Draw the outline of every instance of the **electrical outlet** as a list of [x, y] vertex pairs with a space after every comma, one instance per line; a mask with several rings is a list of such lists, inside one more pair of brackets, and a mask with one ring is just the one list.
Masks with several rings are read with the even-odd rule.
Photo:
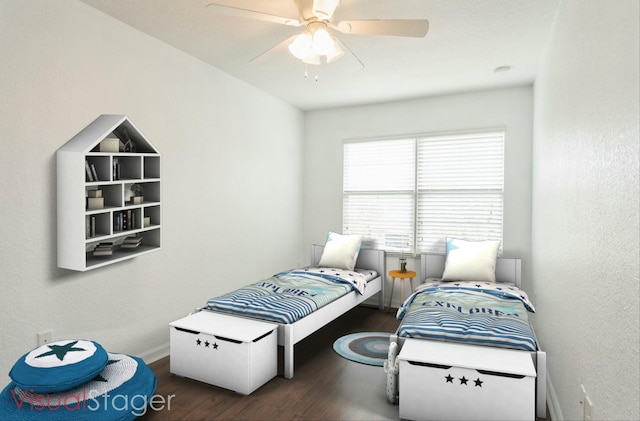
[[592, 415], [593, 405], [591, 399], [587, 396], [585, 397], [584, 410], [584, 421], [591, 421], [592, 419]]
[[583, 421], [592, 421], [592, 416], [593, 404], [591, 400], [587, 395], [584, 385], [580, 385], [581, 389], [581, 395], [580, 402], [583, 407]]
[[46, 331], [42, 332], [38, 332], [37, 335], [37, 345], [40, 346], [44, 345], [52, 341], [52, 331]]

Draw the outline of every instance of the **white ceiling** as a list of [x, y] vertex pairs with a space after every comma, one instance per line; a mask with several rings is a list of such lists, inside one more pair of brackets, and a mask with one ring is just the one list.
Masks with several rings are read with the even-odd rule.
[[[81, 0], [129, 25], [208, 63], [303, 110], [308, 110], [391, 101], [465, 91], [530, 84], [534, 81], [539, 60], [546, 45], [560, 0], [342, 0], [334, 16], [334, 21], [357, 19], [428, 19], [430, 24], [428, 35], [424, 39], [387, 36], [335, 34], [351, 49], [364, 64], [364, 68], [349, 53], [334, 63], [308, 67], [311, 77], [304, 78], [305, 66], [288, 52], [282, 41], [303, 31], [299, 28], [255, 20], [218, 15], [205, 7], [212, 2], [298, 19], [298, 13], [293, 0]], [[494, 72], [498, 66], [512, 66], [509, 72]], [[282, 44], [255, 60], [251, 60], [278, 44]]]

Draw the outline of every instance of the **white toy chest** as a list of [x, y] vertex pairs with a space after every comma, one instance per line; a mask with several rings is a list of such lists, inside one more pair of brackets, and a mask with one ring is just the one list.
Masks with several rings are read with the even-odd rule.
[[272, 378], [277, 374], [277, 325], [269, 323], [205, 311], [201, 311], [170, 323], [170, 372], [177, 375], [201, 381], [248, 395]]
[[399, 355], [399, 411], [401, 419], [420, 420], [535, 420], [535, 381], [536, 373], [530, 353], [523, 351], [414, 339], [406, 339]]

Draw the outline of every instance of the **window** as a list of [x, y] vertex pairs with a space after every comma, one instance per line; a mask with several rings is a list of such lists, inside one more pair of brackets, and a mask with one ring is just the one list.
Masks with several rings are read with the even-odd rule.
[[350, 142], [344, 144], [343, 214], [343, 233], [364, 234], [369, 246], [392, 252], [445, 253], [445, 237], [452, 236], [471, 240], [490, 239], [502, 240], [504, 159], [504, 131], [434, 135], [411, 138]]

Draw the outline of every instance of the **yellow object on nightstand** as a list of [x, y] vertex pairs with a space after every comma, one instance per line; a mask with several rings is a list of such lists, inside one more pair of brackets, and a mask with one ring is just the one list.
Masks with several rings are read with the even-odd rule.
[[391, 278], [392, 282], [389, 300], [389, 303], [387, 309], [387, 313], [390, 312], [390, 308], [392, 300], [394, 290], [395, 280], [396, 278], [400, 279], [401, 283], [401, 298], [402, 298], [401, 302], [404, 302], [404, 279], [410, 279], [411, 290], [412, 292], [414, 288], [413, 281], [416, 275], [416, 271], [407, 270], [406, 272], [402, 272], [398, 270], [392, 270], [388, 272]]

